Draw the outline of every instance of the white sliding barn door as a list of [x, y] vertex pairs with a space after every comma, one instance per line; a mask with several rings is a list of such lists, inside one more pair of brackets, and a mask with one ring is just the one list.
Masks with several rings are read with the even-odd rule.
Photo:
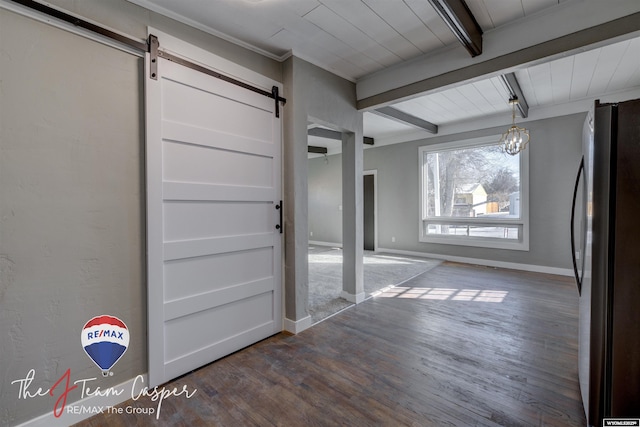
[[150, 79], [147, 54], [146, 84], [147, 106], [147, 179], [149, 339], [149, 386], [158, 385], [258, 341], [282, 330], [281, 299], [281, 233], [276, 229], [281, 213], [276, 207], [281, 197], [281, 122], [275, 115], [275, 100], [172, 62], [159, 58], [157, 80]]

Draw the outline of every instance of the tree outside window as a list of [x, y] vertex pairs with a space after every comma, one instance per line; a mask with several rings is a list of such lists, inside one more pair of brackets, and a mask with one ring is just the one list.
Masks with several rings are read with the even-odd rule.
[[455, 147], [429, 146], [420, 148], [422, 172], [421, 184], [422, 198], [422, 241], [429, 241], [429, 236], [479, 239], [523, 241], [523, 232], [521, 162], [520, 155], [511, 156], [503, 152], [497, 143], [493, 142], [488, 144]]

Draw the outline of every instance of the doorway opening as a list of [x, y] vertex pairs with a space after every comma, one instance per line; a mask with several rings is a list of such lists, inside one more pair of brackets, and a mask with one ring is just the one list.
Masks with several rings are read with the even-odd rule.
[[309, 313], [314, 323], [352, 304], [339, 297], [343, 288], [342, 225], [342, 141], [340, 132], [313, 123], [308, 126], [308, 220], [309, 234], [308, 257]]
[[363, 220], [364, 250], [367, 251], [375, 251], [377, 248], [376, 230], [377, 232], [377, 214], [376, 210], [377, 204], [376, 190], [377, 184], [377, 171], [365, 171], [363, 175]]

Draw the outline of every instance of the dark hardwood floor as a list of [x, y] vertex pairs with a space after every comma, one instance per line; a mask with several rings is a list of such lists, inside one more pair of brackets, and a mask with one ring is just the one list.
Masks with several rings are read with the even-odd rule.
[[[580, 397], [577, 373], [577, 318], [578, 296], [572, 278], [450, 263], [444, 263], [434, 269], [383, 294], [345, 311], [295, 336], [279, 334], [169, 383], [167, 387], [198, 389], [192, 398], [173, 397], [164, 400], [159, 419], [145, 414], [100, 415], [80, 424], [84, 426], [180, 425], [185, 426], [327, 426], [342, 425], [365, 426], [586, 426]], [[148, 408], [158, 406], [148, 398], [123, 403], [122, 407]]]

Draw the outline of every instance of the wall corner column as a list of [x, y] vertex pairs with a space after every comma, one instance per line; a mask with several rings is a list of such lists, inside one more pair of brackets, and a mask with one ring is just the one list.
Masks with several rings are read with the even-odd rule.
[[357, 304], [365, 300], [363, 277], [363, 248], [364, 242], [363, 219], [363, 152], [362, 113], [358, 113], [358, 123], [355, 133], [343, 132], [342, 141], [342, 161], [343, 189], [342, 193], [343, 213], [342, 217], [343, 227], [343, 290], [340, 297]]
[[283, 178], [284, 250], [284, 330], [293, 333], [298, 333], [311, 326], [311, 318], [308, 313], [308, 202], [307, 190], [308, 185], [307, 134], [307, 114], [303, 95], [296, 88], [294, 60], [290, 58], [283, 65], [284, 88], [288, 103], [283, 110], [283, 150], [284, 174]]

